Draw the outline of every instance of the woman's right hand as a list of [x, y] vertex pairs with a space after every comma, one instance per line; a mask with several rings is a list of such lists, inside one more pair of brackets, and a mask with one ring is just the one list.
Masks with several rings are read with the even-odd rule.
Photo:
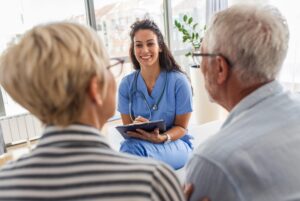
[[141, 116], [139, 116], [135, 118], [133, 122], [133, 124], [137, 124], [142, 123], [149, 122], [149, 120]]

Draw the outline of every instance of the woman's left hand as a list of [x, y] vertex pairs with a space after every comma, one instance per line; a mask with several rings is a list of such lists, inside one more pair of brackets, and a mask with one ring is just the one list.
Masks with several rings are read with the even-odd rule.
[[167, 140], [166, 139], [167, 136], [163, 135], [160, 134], [158, 129], [157, 127], [154, 131], [150, 132], [145, 131], [141, 129], [136, 129], [136, 132], [132, 131], [129, 131], [127, 132], [128, 136], [141, 139], [155, 143], [162, 143]]

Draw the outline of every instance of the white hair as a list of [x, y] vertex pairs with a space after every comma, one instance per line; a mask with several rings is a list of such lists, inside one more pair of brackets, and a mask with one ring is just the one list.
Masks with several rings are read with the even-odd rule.
[[276, 78], [280, 70], [287, 53], [289, 37], [289, 32], [286, 20], [276, 8], [271, 6], [261, 6], [246, 4], [238, 4], [216, 14], [212, 20], [210, 25], [206, 33], [205, 39], [206, 45], [209, 51], [215, 53], [220, 53], [226, 57], [232, 64], [232, 68], [236, 73], [241, 84], [246, 86], [259, 82], [264, 82], [272, 80]]

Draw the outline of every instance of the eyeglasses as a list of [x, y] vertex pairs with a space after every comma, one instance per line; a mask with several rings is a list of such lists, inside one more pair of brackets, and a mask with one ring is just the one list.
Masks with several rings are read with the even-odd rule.
[[194, 61], [196, 65], [191, 66], [191, 67], [196, 68], [200, 68], [200, 65], [202, 61], [202, 57], [214, 57], [218, 56], [222, 57], [226, 61], [230, 68], [231, 67], [233, 66], [233, 63], [225, 56], [219, 53], [193, 53], [192, 56]]
[[121, 58], [111, 58], [109, 61], [109, 66], [107, 66], [107, 69], [112, 73], [115, 78], [117, 78], [121, 75], [123, 70], [123, 66], [125, 62], [125, 60]]

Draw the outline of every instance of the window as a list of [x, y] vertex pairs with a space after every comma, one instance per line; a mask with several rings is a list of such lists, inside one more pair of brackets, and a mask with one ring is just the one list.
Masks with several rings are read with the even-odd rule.
[[131, 24], [138, 19], [149, 18], [154, 20], [158, 25], [163, 32], [164, 28], [163, 17], [163, 0], [151, 0], [153, 1], [145, 0], [94, 0], [95, 15], [97, 27], [103, 27], [103, 29], [97, 29], [98, 34], [102, 39], [107, 48], [110, 57], [128, 57], [129, 53], [128, 52], [130, 43], [130, 39], [129, 34]]
[[[84, 24], [86, 23], [85, 7], [84, 0], [39, 0], [10, 0], [8, 1], [0, 1], [0, 24], [1, 28], [0, 37], [0, 54], [8, 46], [11, 41], [17, 39], [27, 30], [38, 24], [43, 23], [57, 21], [62, 21], [64, 20], [78, 22]], [[26, 110], [13, 101], [5, 91], [1, 88], [2, 92], [4, 107], [0, 104], [0, 110], [4, 109], [5, 113], [4, 114], [9, 116], [27, 112]]]
[[96, 27], [103, 27], [103, 29], [97, 29], [97, 32], [103, 41], [107, 49], [108, 53], [111, 58], [118, 57], [125, 58], [126, 63], [124, 65], [122, 74], [116, 81], [118, 87], [121, 80], [121, 78], [133, 71], [132, 65], [129, 61], [129, 54], [130, 38], [129, 33], [131, 24], [140, 19], [148, 18], [153, 20], [159, 27], [164, 34], [163, 6], [163, 1], [161, 0], [94, 0], [94, 4], [96, 23]]
[[174, 0], [176, 1], [172, 1], [172, 20], [171, 24], [173, 29], [172, 34], [172, 51], [173, 51], [177, 61], [181, 66], [188, 74], [190, 70], [190, 65], [194, 64], [193, 63], [191, 57], [186, 57], [185, 54], [192, 48], [189, 44], [185, 43], [182, 42], [182, 37], [181, 33], [177, 30], [174, 24], [175, 20], [182, 21], [183, 16], [186, 15], [193, 18], [193, 21], [198, 23], [198, 28], [202, 28], [205, 24], [205, 20], [206, 10], [205, 12], [206, 1], [204, 0], [198, 1], [200, 0]]
[[195, 0], [177, 0], [173, 2], [172, 3], [172, 22], [169, 24], [172, 24], [173, 28], [173, 34], [172, 36], [173, 40], [172, 47], [174, 51], [179, 50], [190, 48], [188, 45], [183, 43], [181, 33], [179, 33], [175, 27], [174, 22], [176, 20], [181, 21], [182, 23], [182, 19], [184, 15], [187, 15], [193, 18], [193, 21], [198, 23], [199, 28], [204, 26], [205, 24], [205, 13], [206, 15], [205, 9], [206, 1], [202, 0], [201, 1]]
[[[281, 0], [270, 0], [266, 1], [260, 0], [255, 0], [249, 1], [250, 2], [260, 4], [269, 4], [277, 7], [287, 20], [289, 28], [290, 34], [289, 46], [288, 53], [279, 76], [279, 80], [288, 88], [293, 91], [300, 91], [300, 56], [299, 58], [300, 52], [300, 28], [298, 22], [300, 18], [300, 14], [299, 10], [297, 6], [295, 6], [294, 1], [290, 0], [283, 1]], [[230, 6], [236, 3], [245, 2], [240, 0], [230, 0]]]
[[290, 33], [289, 46], [288, 52], [282, 70], [280, 74], [280, 80], [289, 88], [294, 91], [300, 91], [300, 56], [299, 58], [300, 52], [300, 29], [299, 25], [300, 13], [298, 8], [294, 6], [294, 1], [288, 0], [284, 1], [276, 0], [269, 0], [270, 3], [278, 8], [286, 18], [288, 23]]

